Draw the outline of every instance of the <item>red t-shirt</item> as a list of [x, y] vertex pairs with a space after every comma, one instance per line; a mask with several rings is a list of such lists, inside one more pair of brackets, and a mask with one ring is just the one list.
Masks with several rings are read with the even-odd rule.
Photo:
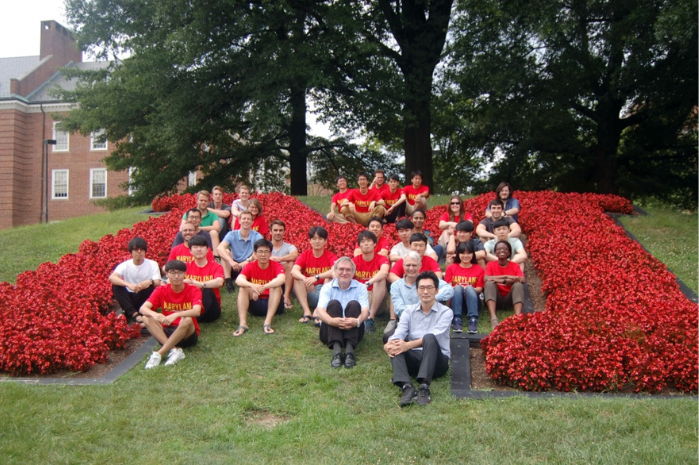
[[355, 205], [355, 208], [358, 213], [366, 213], [370, 211], [369, 208], [371, 202], [375, 202], [381, 200], [381, 198], [377, 191], [373, 190], [368, 190], [367, 194], [362, 194], [359, 189], [355, 189], [347, 196], [347, 200]]
[[336, 206], [340, 207], [343, 200], [346, 199], [352, 190], [353, 189], [348, 189], [343, 193], [339, 192], [333, 195], [331, 201], [331, 203], [336, 205]]
[[[355, 279], [361, 283], [365, 283], [378, 273], [382, 265], [388, 265], [389, 261], [387, 257], [382, 256], [375, 253], [373, 259], [370, 261], [365, 261], [362, 255], [359, 255], [353, 258], [356, 268]], [[368, 290], [373, 290], [373, 285], [368, 288]]]
[[[258, 232], [264, 237], [269, 231], [267, 223], [263, 216], [257, 216], [253, 221], [251, 229]], [[233, 230], [239, 230], [241, 227], [238, 218], [236, 218]]]
[[[421, 272], [426, 271], [441, 272], [441, 269], [437, 261], [426, 255], [422, 257], [422, 263], [421, 267], [419, 271]], [[390, 273], [394, 273], [396, 275], [400, 278], [404, 277], [403, 259], [399, 259], [393, 266], [390, 271]]]
[[429, 195], [429, 186], [422, 185], [416, 189], [411, 185], [404, 186], [403, 193], [406, 194], [407, 202], [411, 205], [415, 205], [415, 199], [417, 195], [422, 194], [427, 194], [423, 196], [428, 199]]
[[369, 190], [373, 190], [375, 191], [380, 195], [378, 196], [383, 196], [384, 193], [389, 192], [390, 192], [390, 186], [385, 182], [382, 186], [381, 188], [373, 187]]
[[469, 221], [474, 222], [473, 216], [469, 213], [467, 212], [463, 214], [463, 217], [455, 219], [453, 216], [448, 213], [444, 213], [440, 218], [440, 221], [450, 222], [454, 222], [458, 223], [461, 221]]
[[445, 274], [445, 281], [454, 287], [458, 285], [464, 286], [469, 285], [473, 286], [475, 288], [484, 288], [484, 271], [482, 267], [473, 264], [469, 267], [465, 268], [460, 265], [455, 263], [447, 267]]
[[385, 237], [382, 237], [378, 238], [377, 243], [375, 247], [375, 253], [377, 253], [383, 250], [390, 252], [391, 247], [388, 241]]
[[[198, 267], [194, 261], [187, 264], [186, 278], [199, 282], [206, 282], [218, 278], [224, 278], [224, 268], [213, 260], [209, 260], [204, 267]], [[212, 288], [213, 291], [219, 303], [221, 303], [219, 288]]]
[[[168, 257], [168, 261], [175, 260], [179, 260], [187, 264], [194, 261], [194, 258], [191, 253], [191, 250], [183, 243], [172, 248], [170, 253]], [[206, 258], [210, 261], [214, 261], [214, 257], [211, 249], [208, 248]]]
[[[153, 305], [153, 310], [162, 309], [162, 314], [166, 316], [182, 311], [190, 310], [196, 305], [202, 306], [202, 298], [201, 291], [196, 287], [188, 284], [184, 284], [184, 289], [179, 292], [174, 292], [171, 287], [171, 283], [156, 288], [147, 300]], [[197, 335], [199, 335], [199, 326], [196, 318], [192, 318]], [[181, 319], [177, 318], [170, 326], [178, 326]]]
[[389, 208], [398, 201], [404, 192], [401, 188], [397, 188], [395, 193], [391, 193], [390, 188], [382, 193], [382, 198], [386, 204], [386, 208]]
[[[497, 261], [487, 263], [485, 271], [485, 276], [502, 276], [506, 275], [511, 276], [519, 276], [524, 277], [524, 275], [519, 264], [509, 261], [506, 267], [501, 267]], [[497, 283], [499, 293], [504, 297], [508, 295], [513, 285], [506, 285]]]
[[[269, 261], [269, 266], [265, 269], [260, 268], [258, 261], [248, 263], [241, 271], [240, 274], [245, 276], [248, 281], [254, 284], [263, 285], [267, 284], [278, 276], [284, 274], [284, 269], [280, 262]], [[259, 297], [266, 300], [269, 296], [269, 289], [266, 289]]]
[[[313, 250], [309, 249], [300, 254], [296, 260], [294, 265], [299, 265], [303, 274], [308, 277], [324, 273], [333, 267], [334, 264], [337, 260], [337, 256], [325, 248], [321, 257], [317, 258], [313, 255]], [[323, 284], [324, 280], [315, 281], [314, 285]]]

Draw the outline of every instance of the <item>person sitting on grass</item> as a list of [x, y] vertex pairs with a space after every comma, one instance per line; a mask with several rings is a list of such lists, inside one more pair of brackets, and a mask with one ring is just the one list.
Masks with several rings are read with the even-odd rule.
[[491, 319], [491, 324], [494, 329], [499, 323], [496, 313], [496, 308], [514, 307], [515, 316], [521, 314], [524, 301], [524, 288], [525, 278], [520, 266], [509, 260], [512, 252], [512, 248], [508, 241], [498, 241], [495, 246], [494, 252], [498, 260], [487, 264], [485, 272], [485, 300]]
[[239, 326], [232, 336], [239, 337], [248, 331], [247, 320], [248, 311], [254, 315], [264, 317], [263, 331], [265, 335], [271, 335], [275, 333], [272, 324], [273, 317], [284, 312], [282, 297], [282, 287], [285, 281], [284, 268], [280, 263], [270, 260], [273, 244], [265, 239], [260, 239], [254, 243], [254, 249], [257, 260], [246, 265], [241, 271], [236, 280], [239, 290], [237, 301], [239, 317]]
[[228, 293], [233, 293], [235, 289], [233, 282], [245, 265], [254, 260], [253, 254], [254, 244], [258, 240], [263, 238], [260, 233], [251, 229], [253, 218], [253, 214], [249, 211], [242, 211], [239, 216], [241, 226], [240, 229], [231, 231], [227, 234], [219, 246], [218, 254], [224, 259], [223, 263], [225, 276], [225, 285]]
[[291, 292], [293, 288], [293, 277], [291, 273], [294, 264], [299, 255], [298, 249], [294, 245], [284, 241], [285, 227], [285, 223], [281, 220], [275, 220], [270, 224], [273, 248], [270, 260], [280, 263], [284, 267], [285, 277], [284, 292], [283, 294], [284, 308], [288, 309], [292, 308], [291, 296]]
[[[386, 343], [394, 333], [397, 325], [397, 321], [406, 309], [419, 303], [419, 299], [416, 287], [417, 277], [420, 272], [422, 264], [422, 258], [418, 252], [410, 251], [403, 260], [404, 277], [392, 283], [390, 287], [391, 300], [395, 318], [389, 322], [384, 332], [383, 342]], [[452, 298], [454, 291], [451, 285], [440, 279], [438, 292], [436, 298], [438, 302], [445, 303]]]
[[191, 222], [195, 228], [194, 235], [199, 235], [205, 238], [209, 247], [213, 250], [210, 233], [200, 228], [201, 218], [201, 212], [196, 208], [189, 210], [186, 214], [186, 218], [182, 222], [180, 226], [180, 231], [176, 235], [171, 246], [171, 249], [184, 243], [185, 241], [182, 230], [186, 222]]
[[[333, 269], [335, 278], [322, 286], [320, 293], [317, 310], [317, 315], [322, 322], [319, 334], [320, 340], [334, 352], [331, 362], [331, 368], [340, 368], [343, 364], [347, 368], [353, 368], [356, 364], [354, 352], [364, 335], [364, 322], [369, 316], [369, 301], [366, 286], [353, 279], [356, 272], [355, 263], [348, 257], [340, 257], [335, 263]], [[343, 346], [345, 350], [344, 361], [342, 354]]]
[[[392, 382], [401, 389], [402, 395], [399, 405], [403, 407], [411, 404], [417, 398], [418, 405], [425, 405], [431, 403], [430, 388], [431, 381], [446, 374], [449, 368], [450, 350], [450, 326], [453, 316], [452, 310], [436, 300], [439, 287], [439, 278], [433, 272], [424, 272], [417, 275], [417, 291], [421, 303], [407, 308], [402, 315], [395, 332], [383, 347], [390, 358], [393, 372]], [[419, 386], [417, 393], [411, 382], [411, 376], [415, 376]]]
[[[294, 279], [294, 292], [303, 310], [303, 315], [299, 322], [304, 324], [308, 323], [315, 313], [321, 288], [325, 282], [333, 277], [333, 266], [337, 259], [335, 254], [326, 249], [328, 234], [327, 230], [320, 226], [311, 227], [308, 234], [311, 247], [299, 255], [292, 269], [292, 275]], [[317, 325], [320, 320], [316, 320]]]
[[[162, 345], [161, 349], [152, 353], [145, 366], [146, 369], [153, 369], [159, 365], [163, 356], [168, 354], [165, 366], [171, 366], [186, 358], [182, 348], [194, 346], [198, 343], [199, 327], [196, 318], [200, 315], [202, 306], [201, 292], [197, 287], [184, 283], [187, 268], [185, 263], [177, 260], [173, 260], [165, 264], [165, 269], [169, 283], [157, 288], [140, 308], [139, 312], [142, 316], [143, 324], [154, 338]], [[162, 313], [156, 312], [158, 308], [162, 309]]]
[[389, 189], [383, 191], [381, 195], [381, 203], [385, 209], [385, 221], [388, 223], [395, 223], [397, 219], [405, 216], [405, 207], [407, 200], [407, 198], [400, 186], [400, 179], [395, 173], [389, 176], [388, 185]]
[[140, 237], [136, 237], [130, 240], [127, 247], [132, 259], [120, 263], [108, 278], [112, 285], [113, 294], [128, 321], [140, 323], [141, 319], [138, 310], [160, 284], [161, 280], [160, 271], [157, 262], [145, 258], [147, 247], [146, 241]]
[[[392, 247], [389, 254], [389, 259], [392, 263], [392, 264], [405, 257], [410, 250], [410, 239], [413, 233], [414, 225], [411, 220], [405, 218], [398, 221], [395, 226], [398, 235], [401, 241]], [[438, 257], [430, 245], [428, 244], [426, 248], [425, 255], [436, 261]]]
[[184, 242], [172, 248], [168, 257], [168, 261], [175, 260], [179, 260], [187, 264], [195, 260], [189, 247], [189, 241], [194, 237], [203, 238], [207, 245], [207, 254], [206, 259], [214, 262], [215, 258], [210, 248], [208, 250], [208, 242], [205, 237], [195, 234], [196, 229], [195, 225], [189, 220], [186, 220], [182, 226], [181, 232]]
[[345, 199], [346, 203], [341, 210], [342, 215], [349, 221], [367, 227], [369, 220], [373, 217], [384, 217], [385, 208], [379, 204], [381, 197], [377, 191], [368, 189], [369, 181], [367, 173], [361, 172], [357, 177], [359, 188], [351, 191]]
[[509, 259], [513, 262], [518, 264], [524, 272], [524, 264], [528, 258], [527, 253], [520, 239], [513, 237], [509, 237], [510, 226], [504, 218], [502, 218], [495, 222], [493, 226], [496, 238], [488, 241], [483, 245], [486, 252], [486, 261], [489, 262], [497, 261], [498, 259], [494, 254], [494, 250], [495, 244], [499, 241], [506, 241], [510, 243], [514, 255]]
[[356, 267], [355, 279], [366, 286], [369, 294], [370, 306], [370, 313], [365, 322], [365, 328], [367, 332], [375, 332], [374, 319], [378, 313], [381, 306], [385, 299], [387, 288], [386, 280], [389, 270], [389, 260], [384, 256], [377, 254], [375, 250], [377, 240], [375, 235], [370, 231], [363, 231], [358, 234], [357, 243], [360, 245], [361, 255], [354, 257], [353, 261]]
[[341, 175], [336, 178], [336, 183], [338, 190], [338, 192], [332, 196], [330, 211], [326, 217], [328, 221], [343, 224], [349, 222], [340, 212], [342, 208], [346, 203], [346, 198], [352, 190], [348, 188], [348, 181], [346, 177]]
[[194, 258], [194, 261], [187, 263], [187, 271], [184, 283], [199, 288], [202, 294], [202, 310], [201, 314], [197, 319], [199, 323], [216, 321], [221, 315], [221, 301], [219, 289], [224, 286], [224, 272], [223, 267], [212, 259], [207, 258], [207, 252], [210, 253], [205, 239], [199, 236], [195, 236], [189, 240], [190, 249]]
[[[410, 240], [410, 246], [411, 250], [415, 251], [421, 256], [422, 260], [420, 272], [427, 271], [433, 271], [441, 280], [442, 274], [441, 269], [438, 263], [433, 259], [424, 255], [427, 247], [427, 237], [423, 234], [416, 233], [411, 235]], [[394, 264], [389, 273], [389, 283], [392, 283], [403, 277], [404, 272], [403, 265], [403, 258]]]
[[454, 287], [454, 294], [451, 300], [451, 305], [454, 315], [453, 329], [456, 334], [463, 331], [462, 315], [464, 303], [466, 303], [468, 323], [468, 332], [472, 334], [477, 333], [477, 329], [479, 309], [479, 295], [484, 289], [484, 270], [479, 266], [474, 266], [477, 262], [472, 243], [462, 241], [456, 249], [455, 263], [446, 268], [445, 281]]
[[406, 196], [407, 200], [406, 207], [406, 214], [411, 215], [416, 210], [421, 210], [425, 211], [428, 209], [427, 200], [430, 195], [428, 186], [422, 185], [422, 174], [420, 170], [412, 171], [410, 176], [411, 184], [404, 187], [403, 192]]
[[[367, 230], [373, 233], [377, 239], [375, 246], [375, 253], [388, 258], [390, 248], [391, 248], [390, 244], [386, 238], [382, 236], [383, 232], [384, 222], [383, 218], [372, 217], [369, 222]], [[354, 249], [354, 257], [358, 256], [362, 254], [360, 247]]]

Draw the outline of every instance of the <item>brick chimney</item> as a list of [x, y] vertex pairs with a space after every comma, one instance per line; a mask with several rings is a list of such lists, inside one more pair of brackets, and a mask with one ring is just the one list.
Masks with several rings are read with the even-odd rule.
[[62, 66], [70, 62], [82, 62], [82, 52], [78, 49], [76, 41], [69, 30], [55, 21], [41, 21], [41, 34], [40, 61], [49, 55], [53, 55], [54, 59], [63, 64], [57, 66]]

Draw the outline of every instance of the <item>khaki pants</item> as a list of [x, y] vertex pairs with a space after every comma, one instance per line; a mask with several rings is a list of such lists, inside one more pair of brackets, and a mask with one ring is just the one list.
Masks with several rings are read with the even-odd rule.
[[379, 205], [375, 207], [372, 211], [364, 213], [356, 212], [355, 207], [344, 206], [341, 211], [342, 215], [346, 218], [353, 217], [356, 223], [360, 224], [365, 227], [368, 226], [369, 220], [373, 217], [383, 218], [385, 212], [385, 208]]

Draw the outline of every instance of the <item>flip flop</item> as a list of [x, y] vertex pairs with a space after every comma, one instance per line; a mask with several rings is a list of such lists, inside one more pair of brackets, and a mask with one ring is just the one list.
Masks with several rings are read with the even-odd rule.
[[287, 309], [291, 309], [293, 306], [292, 302], [290, 300], [284, 299], [284, 308]]
[[239, 337], [246, 333], [250, 329], [247, 327], [242, 325], [241, 324], [233, 334], [232, 332], [233, 337]]
[[265, 335], [271, 335], [275, 334], [275, 332], [271, 325], [272, 324], [264, 324], [263, 327], [263, 331]]
[[314, 326], [318, 327], [322, 326], [321, 325], [322, 320], [318, 317], [313, 317], [314, 322]]
[[312, 316], [310, 315], [303, 315], [299, 322], [303, 324], [307, 324], [312, 318]]

